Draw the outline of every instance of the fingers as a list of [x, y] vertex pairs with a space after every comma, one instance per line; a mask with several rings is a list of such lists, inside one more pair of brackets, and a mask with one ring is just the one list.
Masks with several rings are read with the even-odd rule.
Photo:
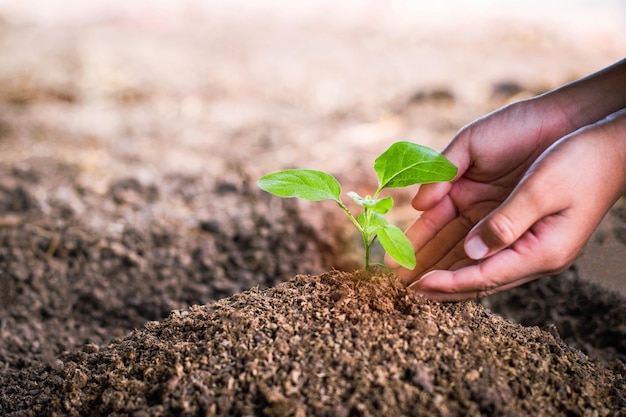
[[[484, 269], [487, 262], [464, 267], [455, 271], [445, 270], [435, 270], [425, 275], [418, 281], [417, 281], [409, 287], [416, 294], [436, 301], [445, 302], [453, 302], [474, 299], [484, 297], [511, 288], [515, 287], [539, 277], [540, 276], [525, 275], [521, 278], [515, 275], [503, 277], [510, 280], [508, 282], [490, 281], [486, 281]], [[491, 258], [489, 260], [491, 264], [496, 258]]]
[[412, 207], [419, 211], [426, 211], [431, 209], [439, 203], [449, 192], [452, 186], [452, 183], [433, 183], [421, 185], [418, 191], [412, 201]]
[[469, 260], [462, 260], [450, 270], [437, 270], [429, 272], [409, 287], [418, 294], [437, 301], [458, 301], [482, 297], [518, 286], [544, 275], [558, 272], [570, 263], [578, 249], [575, 244], [579, 239], [562, 231], [569, 221], [566, 217], [551, 217], [524, 234], [522, 238], [511, 247], [503, 250], [481, 262], [469, 265]]
[[557, 195], [563, 189], [562, 185], [552, 183], [550, 176], [538, 169], [525, 177], [518, 186], [504, 202], [476, 225], [467, 236], [464, 246], [466, 255], [476, 261], [492, 255], [514, 243], [534, 224], [540, 219], [554, 213], [563, 208], [563, 202]]

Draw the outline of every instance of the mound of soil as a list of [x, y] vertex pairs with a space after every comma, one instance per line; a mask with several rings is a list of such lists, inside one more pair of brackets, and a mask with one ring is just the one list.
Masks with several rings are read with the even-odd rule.
[[472, 302], [441, 304], [415, 298], [390, 277], [334, 272], [318, 276], [297, 276], [289, 282], [264, 290], [254, 289], [210, 304], [172, 312], [164, 322], [153, 322], [102, 349], [92, 345], [64, 357], [61, 371], [48, 370], [48, 375], [27, 397], [38, 404], [29, 410], [40, 415], [226, 416], [239, 415], [291, 416], [468, 415], [613, 415], [626, 411], [623, 366], [610, 369], [591, 360], [550, 333], [536, 328], [513, 324]]

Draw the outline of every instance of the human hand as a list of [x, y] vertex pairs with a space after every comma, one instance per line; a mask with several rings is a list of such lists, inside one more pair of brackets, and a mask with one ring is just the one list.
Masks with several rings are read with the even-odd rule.
[[626, 110], [619, 111], [608, 118], [579, 130], [553, 100], [538, 99], [517, 103], [493, 113], [462, 130], [444, 151], [444, 155], [459, 167], [459, 175], [453, 183], [431, 184], [421, 188], [413, 201], [414, 208], [424, 212], [407, 230], [406, 235], [414, 244], [418, 265], [413, 271], [403, 269], [387, 259], [388, 266], [417, 292], [433, 299], [449, 301], [480, 297], [520, 285], [530, 280], [562, 270], [573, 260], [607, 211], [624, 190], [626, 175]]

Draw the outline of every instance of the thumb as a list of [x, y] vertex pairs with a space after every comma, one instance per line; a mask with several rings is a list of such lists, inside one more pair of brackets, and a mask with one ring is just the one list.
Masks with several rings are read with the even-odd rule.
[[523, 181], [503, 203], [478, 223], [474, 227], [468, 234], [465, 240], [464, 249], [468, 257], [477, 260], [490, 256], [511, 245], [515, 242], [540, 219], [559, 210], [552, 206], [555, 199], [546, 198], [545, 191], [545, 183], [542, 187], [543, 191], [538, 188], [542, 185], [533, 179], [528, 181]]

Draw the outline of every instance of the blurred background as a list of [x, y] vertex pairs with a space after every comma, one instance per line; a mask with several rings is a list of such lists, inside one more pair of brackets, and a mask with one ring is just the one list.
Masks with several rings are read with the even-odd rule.
[[366, 163], [395, 140], [405, 139], [441, 148], [461, 126], [506, 102], [540, 93], [604, 67], [621, 58], [626, 50], [626, 5], [619, 1], [452, 1], [432, 2], [415, 0], [369, 1], [215, 1], [0, 0], [0, 93], [2, 97], [0, 160], [49, 155], [79, 163], [84, 173], [102, 181], [119, 169], [155, 177], [166, 171], [219, 170], [232, 163], [243, 164], [254, 175], [289, 166], [325, 167], [341, 174], [354, 164]]
[[[486, 113], [509, 102], [539, 94], [607, 66], [623, 57], [626, 50], [626, 3], [619, 1], [494, 1], [346, 0], [267, 1], [223, 0], [149, 1], [117, 0], [0, 0], [0, 165], [50, 159], [78, 167], [77, 180], [87, 188], [104, 193], [112, 180], [129, 175], [148, 185], [170, 174], [219, 176], [231, 171], [249, 179], [287, 167], [315, 168], [332, 172], [349, 188], [366, 193], [376, 183], [371, 168], [374, 157], [396, 140], [408, 140], [441, 149], [459, 128]], [[414, 190], [401, 191], [397, 220], [405, 224], [415, 215], [407, 202]]]

